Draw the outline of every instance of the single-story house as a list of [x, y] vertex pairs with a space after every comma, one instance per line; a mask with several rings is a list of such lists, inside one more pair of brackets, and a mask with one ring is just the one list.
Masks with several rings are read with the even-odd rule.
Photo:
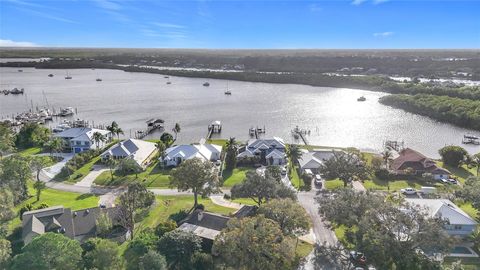
[[410, 148], [406, 148], [399, 152], [399, 156], [393, 160], [390, 168], [394, 173], [399, 174], [405, 174], [405, 170], [409, 168], [413, 169], [414, 173], [419, 175], [425, 173], [430, 173], [437, 180], [441, 179], [448, 178], [451, 173], [447, 170], [436, 165], [435, 161], [428, 158], [422, 154]]
[[474, 232], [478, 224], [476, 221], [452, 202], [446, 199], [414, 199], [406, 198], [406, 202], [412, 205], [417, 206], [421, 208], [426, 210], [428, 215], [431, 217], [446, 219], [448, 223], [444, 228], [448, 234], [458, 236], [467, 236]]
[[134, 139], [128, 139], [128, 140], [120, 142], [116, 144], [109, 149], [103, 153], [101, 155], [102, 160], [113, 159], [121, 159], [130, 158], [134, 160], [141, 168], [145, 168], [149, 163], [157, 151], [155, 143]]
[[311, 151], [306, 150], [302, 152], [302, 155], [298, 160], [300, 167], [301, 171], [305, 173], [308, 170], [313, 173], [317, 173], [323, 162], [333, 157], [334, 153], [334, 151], [341, 151], [343, 150], [333, 149], [315, 149]]
[[164, 163], [165, 166], [178, 166], [182, 162], [189, 159], [195, 158], [199, 158], [205, 161], [210, 161], [214, 162], [220, 160], [221, 156], [222, 146], [213, 144], [199, 143], [201, 144], [183, 145], [179, 145], [171, 147], [166, 149], [164, 158], [160, 157], [160, 161]]
[[[87, 128], [83, 127], [81, 128], [71, 128], [61, 132], [54, 135], [54, 137], [61, 138], [65, 141], [67, 147], [70, 148], [73, 153], [79, 153], [83, 151], [94, 149], [100, 149], [106, 146], [106, 144], [110, 141], [111, 135], [110, 137], [111, 132], [110, 131], [92, 128]], [[98, 142], [98, 147], [93, 138], [93, 134], [97, 132], [105, 136], [105, 140]]]
[[[105, 212], [110, 218], [114, 226], [118, 224], [118, 210], [116, 207], [110, 208], [101, 208], [97, 207], [73, 211], [69, 208], [65, 208], [61, 205], [27, 212], [22, 214], [22, 238], [25, 244], [29, 243], [34, 237], [42, 234], [48, 232], [60, 233], [69, 238], [82, 242], [97, 235], [96, 226], [96, 221], [100, 214]], [[115, 240], [122, 241], [126, 240], [127, 234], [125, 231]]]
[[283, 140], [277, 137], [274, 137], [269, 139], [252, 139], [248, 141], [246, 146], [240, 150], [241, 152], [237, 155], [237, 159], [258, 157], [261, 163], [263, 163], [266, 165], [283, 165], [287, 163], [286, 152], [285, 153], [286, 146]]
[[[178, 229], [180, 230], [192, 232], [201, 238], [204, 242], [204, 246], [211, 247], [216, 236], [220, 234], [223, 229], [227, 227], [227, 224], [230, 219], [230, 217], [204, 211], [205, 210], [197, 209], [190, 214], [187, 218], [182, 221]], [[248, 206], [246, 205], [236, 211], [233, 217], [237, 218], [241, 218], [245, 217], [250, 216], [258, 209], [254, 206]]]

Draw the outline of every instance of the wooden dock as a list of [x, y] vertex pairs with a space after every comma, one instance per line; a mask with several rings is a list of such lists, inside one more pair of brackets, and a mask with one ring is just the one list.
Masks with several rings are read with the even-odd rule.
[[214, 121], [208, 126], [208, 130], [206, 138], [209, 139], [211, 139], [211, 136], [215, 133], [221, 133], [222, 127], [221, 121], [216, 120], [218, 121]]
[[307, 134], [310, 134], [310, 131], [300, 129], [298, 126], [292, 130], [292, 134], [293, 134], [295, 138], [295, 135], [299, 135], [297, 136], [303, 141], [305, 145], [308, 145], [308, 141], [306, 137]]

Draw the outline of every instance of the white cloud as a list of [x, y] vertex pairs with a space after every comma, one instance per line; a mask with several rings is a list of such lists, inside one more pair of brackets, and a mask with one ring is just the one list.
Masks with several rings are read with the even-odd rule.
[[0, 39], [0, 47], [37, 47], [40, 45], [30, 42], [20, 41], [16, 41], [5, 39]]
[[168, 23], [158, 23], [156, 22], [151, 24], [155, 25], [159, 27], [166, 28], [173, 28], [182, 29], [186, 28], [185, 26], [176, 24]]
[[373, 34], [374, 37], [388, 37], [393, 35], [395, 33], [393, 32], [388, 31], [386, 32], [378, 32]]
[[95, 3], [100, 7], [104, 9], [113, 11], [117, 11], [122, 9], [121, 5], [118, 4], [113, 1], [105, 0], [94, 0]]
[[359, 5], [367, 1], [368, 0], [353, 0], [352, 3], [354, 5]]
[[[368, 1], [369, 1], [371, 0], [353, 0], [351, 3], [354, 5], [360, 5]], [[370, 1], [375, 5], [380, 4], [382, 3], [390, 1], [388, 0], [372, 0]]]

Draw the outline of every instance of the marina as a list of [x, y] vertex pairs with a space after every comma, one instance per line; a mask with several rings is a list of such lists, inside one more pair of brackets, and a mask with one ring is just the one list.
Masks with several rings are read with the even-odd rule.
[[[227, 81], [223, 80], [209, 79], [210, 87], [201, 87], [206, 79], [168, 76], [175, 84], [165, 85], [166, 78], [162, 75], [126, 72], [115, 70], [102, 70], [102, 83], [95, 82], [98, 71], [89, 69], [77, 69], [69, 70], [69, 74], [74, 74], [74, 80], [66, 80], [61, 76], [48, 77], [48, 74], [61, 74], [58, 70], [25, 68], [20, 77], [16, 68], [0, 68], [0, 89], [7, 89], [13, 86], [26, 89], [24, 95], [0, 96], [0, 119], [10, 119], [17, 114], [46, 107], [54, 114], [60, 113], [60, 108], [71, 107], [77, 109], [77, 113], [63, 119], [73, 120], [79, 118], [106, 124], [116, 120], [125, 132], [124, 137], [134, 136], [136, 130], [146, 130], [145, 121], [159, 115], [165, 121], [164, 126], [165, 130], [171, 130], [176, 122], [181, 124], [182, 130], [177, 139], [177, 143], [189, 143], [205, 136], [207, 127], [215, 119], [222, 119], [222, 132], [211, 134], [212, 138], [223, 138], [234, 137], [238, 140], [246, 140], [251, 138], [248, 130], [258, 124], [265, 125], [269, 135], [283, 137], [287, 142], [299, 142], [292, 135], [292, 129], [298, 126], [311, 132], [307, 139], [310, 145], [328, 145], [338, 147], [358, 147], [364, 150], [381, 152], [386, 138], [402, 138], [405, 144], [431, 157], [438, 157], [438, 150], [446, 145], [461, 145], [471, 153], [476, 153], [480, 150], [478, 145], [462, 143], [463, 135], [468, 134], [479, 136], [480, 132], [436, 121], [429, 118], [385, 106], [376, 101], [386, 93], [340, 88], [316, 87], [292, 84], [276, 84], [233, 81], [228, 81], [229, 89], [237, 89], [234, 96], [224, 96]], [[61, 123], [62, 118], [53, 116], [53, 121], [47, 121], [46, 125], [52, 129]], [[162, 131], [158, 129], [143, 137], [147, 139], [158, 139]], [[365, 96], [370, 102], [356, 102], [358, 96]], [[44, 97], [48, 96], [48, 106]]]

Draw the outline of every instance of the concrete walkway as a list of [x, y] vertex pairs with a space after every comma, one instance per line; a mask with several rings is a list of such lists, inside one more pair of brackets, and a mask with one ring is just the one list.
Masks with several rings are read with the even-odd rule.
[[210, 198], [213, 203], [224, 207], [235, 209], [237, 209], [237, 210], [244, 206], [244, 205], [230, 201], [224, 199], [223, 194], [219, 195], [211, 195]]
[[88, 173], [82, 180], [74, 184], [76, 186], [90, 187], [92, 186], [95, 179], [102, 173], [109, 170], [108, 169], [108, 168], [104, 166], [100, 165], [94, 165], [93, 168], [93, 170]]
[[364, 192], [368, 191], [366, 189], [360, 181], [353, 181], [352, 184], [353, 189], [358, 192]]
[[[49, 178], [52, 179], [58, 174], [68, 161], [72, 159], [74, 155], [73, 153], [54, 153], [53, 156], [63, 158], [63, 160], [49, 167], [42, 169], [42, 173]], [[45, 153], [41, 154], [37, 155], [39, 156], [48, 156], [51, 154]]]

